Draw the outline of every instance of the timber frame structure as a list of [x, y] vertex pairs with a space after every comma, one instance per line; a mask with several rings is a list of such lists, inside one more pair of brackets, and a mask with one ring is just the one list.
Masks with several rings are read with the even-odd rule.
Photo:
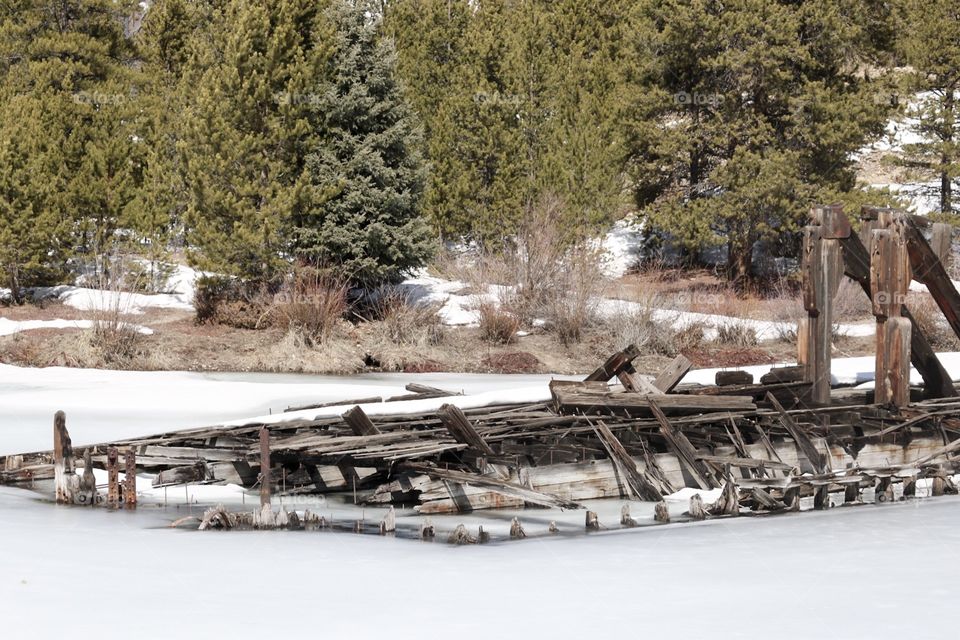
[[[960, 471], [960, 395], [905, 302], [911, 279], [924, 283], [954, 331], [960, 337], [960, 295], [943, 267], [951, 248], [949, 225], [934, 225], [896, 210], [864, 208], [859, 234], [839, 206], [817, 206], [804, 233], [802, 263], [804, 317], [798, 320], [798, 365], [775, 368], [756, 382], [746, 371], [720, 371], [712, 386], [681, 383], [692, 363], [680, 355], [652, 380], [638, 374], [632, 363], [641, 354], [633, 344], [614, 354], [582, 381], [552, 381], [551, 401], [458, 409], [454, 393], [421, 385], [408, 385], [409, 395], [342, 402], [344, 413], [329, 418], [310, 413], [327, 405], [291, 408], [290, 420], [177, 431], [129, 440], [78, 447], [71, 444], [62, 412], [55, 417], [53, 450], [0, 457], [0, 484], [45, 486], [53, 480], [57, 503], [94, 504], [103, 503], [90, 468], [107, 468], [106, 506], [136, 508], [135, 473], [151, 473], [156, 487], [195, 483], [236, 483], [260, 492], [260, 509], [247, 514], [212, 508], [200, 528], [324, 528], [318, 514], [274, 513], [271, 500], [277, 494], [350, 494], [356, 502], [390, 509], [374, 532], [389, 533], [398, 527], [392, 505], [413, 505], [420, 514], [460, 513], [500, 507], [542, 506], [575, 509], [583, 499], [628, 498], [657, 502], [682, 488], [723, 489], [719, 500], [706, 506], [697, 494], [690, 502], [688, 518], [791, 511], [807, 497], [815, 508], [957, 492], [951, 477]], [[842, 275], [857, 282], [871, 301], [876, 323], [876, 389], [833, 388], [830, 372], [834, 300]], [[404, 400], [436, 399], [436, 409], [414, 413], [404, 409]], [[450, 537], [459, 543], [485, 540], [458, 527]], [[397, 407], [371, 416], [362, 407], [375, 402]], [[910, 363], [924, 380], [921, 387], [910, 387]], [[655, 523], [670, 520], [665, 504], [656, 509]], [[626, 504], [620, 526], [637, 526]], [[586, 530], [598, 528], [596, 513], [586, 512]], [[126, 480], [119, 484], [119, 454], [125, 455]], [[84, 458], [83, 476], [77, 476], [74, 456]], [[510, 536], [526, 535], [516, 518]], [[431, 537], [434, 526], [423, 524], [419, 535]]]

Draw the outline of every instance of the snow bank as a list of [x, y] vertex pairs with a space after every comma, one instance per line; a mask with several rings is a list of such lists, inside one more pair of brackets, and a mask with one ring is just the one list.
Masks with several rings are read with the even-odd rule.
[[121, 313], [142, 314], [147, 308], [159, 308], [192, 311], [196, 279], [201, 273], [182, 265], [177, 265], [168, 282], [172, 293], [149, 294], [113, 291], [66, 285], [38, 288], [34, 291], [38, 298], [57, 298], [68, 306], [84, 311], [107, 310], [118, 309]]

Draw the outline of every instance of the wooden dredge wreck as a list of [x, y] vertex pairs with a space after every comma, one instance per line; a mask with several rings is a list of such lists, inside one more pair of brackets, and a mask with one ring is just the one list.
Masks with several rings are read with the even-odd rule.
[[[925, 236], [924, 222], [894, 210], [864, 209], [862, 229], [856, 234], [839, 206], [814, 208], [804, 237], [803, 294], [806, 317], [799, 320], [798, 366], [777, 368], [756, 381], [744, 371], [721, 371], [712, 387], [681, 383], [691, 363], [680, 355], [652, 381], [638, 374], [632, 363], [641, 353], [632, 345], [616, 353], [582, 381], [552, 381], [550, 402], [460, 409], [451, 401], [431, 411], [413, 415], [402, 409], [402, 401], [455, 395], [435, 388], [410, 385], [411, 395], [388, 399], [398, 403], [396, 414], [371, 416], [359, 405], [382, 399], [365, 398], [340, 416], [193, 429], [85, 447], [71, 447], [62, 412], [55, 419], [55, 450], [0, 458], [0, 482], [13, 485], [55, 480], [57, 502], [97, 503], [98, 498], [89, 465], [109, 470], [108, 505], [120, 504], [119, 456], [126, 456], [127, 480], [122, 496], [135, 507], [134, 470], [155, 474], [155, 487], [192, 483], [233, 483], [260, 490], [265, 511], [245, 517], [216, 508], [207, 514], [205, 527], [276, 522], [269, 508], [271, 494], [349, 493], [364, 504], [413, 506], [424, 515], [532, 505], [575, 509], [584, 500], [621, 497], [656, 502], [684, 487], [705, 490], [724, 488], [720, 500], [711, 506], [694, 496], [689, 516], [796, 510], [805, 496], [818, 508], [861, 501], [865, 489], [881, 501], [916, 495], [919, 479], [933, 496], [956, 491], [950, 477], [960, 470], [954, 454], [960, 447], [960, 395], [904, 302], [911, 278], [925, 284], [955, 332], [960, 336], [960, 296], [942, 265], [950, 247], [943, 227], [933, 228], [935, 251]], [[831, 389], [830, 367], [833, 298], [843, 274], [858, 282], [872, 301], [877, 323], [876, 390]], [[299, 526], [319, 526], [317, 516], [284, 513], [284, 526], [292, 516]], [[924, 379], [922, 387], [909, 386], [910, 362]], [[82, 478], [75, 475], [73, 456], [87, 460]], [[390, 532], [395, 526], [391, 508], [379, 529]], [[587, 511], [586, 529], [597, 528], [597, 515]], [[657, 508], [657, 522], [670, 520], [663, 506]], [[637, 524], [625, 507], [623, 527]], [[465, 530], [454, 533], [459, 541], [474, 540]], [[523, 527], [515, 520], [514, 537], [522, 537]]]

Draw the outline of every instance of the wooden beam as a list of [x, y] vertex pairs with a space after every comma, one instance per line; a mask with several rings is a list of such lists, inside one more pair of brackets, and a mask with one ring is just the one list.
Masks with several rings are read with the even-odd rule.
[[343, 420], [350, 426], [355, 435], [362, 436], [376, 435], [381, 433], [379, 429], [375, 426], [365, 412], [359, 406], [355, 406], [342, 415]]
[[628, 393], [596, 393], [584, 391], [572, 385], [559, 385], [552, 381], [550, 387], [556, 406], [561, 412], [588, 415], [615, 415], [648, 416], [652, 415], [652, 405], [654, 400], [663, 412], [673, 415], [722, 411], [751, 411], [757, 408], [750, 396], [671, 394], [657, 396]]
[[779, 420], [807, 457], [814, 469], [818, 473], [824, 473], [826, 468], [826, 462], [824, 456], [820, 454], [811, 440], [786, 412], [783, 407], [779, 402], [772, 394], [768, 394], [767, 400], [779, 414]]
[[660, 426], [660, 432], [666, 441], [669, 447], [685, 465], [702, 489], [710, 489], [719, 486], [713, 474], [707, 466], [701, 461], [695, 448], [681, 431], [673, 426], [655, 401], [651, 400], [650, 407]]
[[606, 450], [611, 460], [622, 476], [628, 488], [639, 500], [658, 501], [662, 499], [662, 495], [653, 481], [645, 472], [641, 472], [620, 441], [604, 422], [600, 421], [594, 426], [594, 431]]
[[439, 409], [437, 413], [447, 430], [456, 441], [467, 445], [482, 455], [489, 456], [495, 455], [494, 451], [483, 439], [471, 424], [466, 416], [456, 405], [444, 404]]
[[577, 509], [581, 506], [574, 502], [568, 501], [487, 475], [481, 475], [446, 469], [442, 469], [429, 465], [417, 463], [407, 463], [403, 468], [438, 479], [451, 481], [455, 483], [488, 489], [490, 491], [511, 497], [517, 498], [526, 502], [543, 506], [556, 507], [567, 509]]
[[640, 355], [639, 348], [634, 344], [630, 344], [621, 351], [610, 356], [601, 366], [586, 377], [583, 381], [590, 382], [608, 382]]
[[914, 221], [907, 218], [905, 231], [908, 251], [914, 279], [924, 284], [943, 313], [948, 323], [959, 338], [960, 336], [960, 295], [939, 259], [925, 239]]
[[660, 372], [653, 382], [654, 386], [664, 393], [668, 393], [673, 390], [692, 367], [692, 363], [689, 359], [682, 355], [678, 355]]

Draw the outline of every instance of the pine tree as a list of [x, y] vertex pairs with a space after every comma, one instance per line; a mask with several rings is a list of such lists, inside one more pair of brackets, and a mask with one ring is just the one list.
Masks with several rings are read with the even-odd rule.
[[401, 0], [388, 4], [387, 19], [400, 51], [400, 70], [416, 89], [414, 102], [427, 123], [426, 148], [432, 171], [424, 209], [433, 226], [446, 237], [465, 235], [496, 246], [505, 236], [515, 233], [527, 211], [548, 196], [564, 203], [562, 225], [580, 235], [616, 216], [620, 209], [622, 152], [617, 117], [621, 83], [618, 65], [623, 40], [622, 23], [628, 3], [618, 0], [599, 5], [578, 0], [482, 0]]
[[906, 116], [916, 123], [915, 131], [924, 141], [904, 146], [906, 164], [929, 171], [939, 178], [939, 188], [932, 191], [939, 196], [940, 213], [953, 214], [960, 211], [960, 205], [954, 197], [954, 186], [960, 176], [960, 3], [953, 1], [933, 2], [917, 0], [901, 0], [899, 16], [901, 25], [898, 49], [911, 71], [906, 84], [910, 95], [916, 94], [906, 110]]
[[781, 242], [795, 236], [812, 202], [834, 199], [857, 190], [851, 153], [882, 131], [890, 107], [875, 99], [880, 82], [869, 82], [861, 69], [873, 31], [842, 16], [858, 14], [859, 2], [843, 0], [807, 3], [738, 0], [721, 5], [710, 0], [640, 2], [632, 21], [637, 47], [629, 68], [635, 99], [626, 121], [631, 171], [637, 202], [653, 227], [664, 230], [691, 249], [706, 245], [726, 244], [731, 278], [750, 278], [752, 250], [758, 241]]
[[17, 0], [0, 6], [0, 153], [4, 157], [0, 162], [0, 261], [12, 289], [59, 280], [67, 275], [69, 259], [75, 256], [82, 262], [91, 263], [115, 241], [123, 211], [136, 191], [135, 158], [138, 153], [130, 127], [132, 46], [124, 36], [122, 17], [130, 13], [132, 3], [97, 0]]
[[326, 196], [295, 219], [295, 252], [301, 259], [320, 266], [336, 265], [356, 283], [367, 284], [395, 280], [424, 263], [431, 250], [429, 230], [418, 214], [426, 171], [419, 152], [420, 134], [415, 116], [406, 102], [395, 77], [395, 53], [389, 40], [381, 37], [374, 7], [365, 2], [337, 2], [329, 11], [330, 21], [337, 27], [330, 79], [316, 87], [318, 99], [310, 107], [319, 121], [320, 137], [306, 163], [314, 190]]
[[185, 219], [189, 258], [198, 267], [237, 276], [253, 283], [274, 283], [287, 272], [293, 223], [312, 208], [315, 194], [304, 171], [307, 152], [316, 146], [318, 128], [311, 103], [315, 100], [314, 88], [326, 72], [330, 35], [322, 16], [323, 6], [310, 0], [239, 0], [214, 11], [206, 42], [196, 42], [184, 67], [179, 92], [190, 96], [177, 146], [181, 173], [188, 192]]

